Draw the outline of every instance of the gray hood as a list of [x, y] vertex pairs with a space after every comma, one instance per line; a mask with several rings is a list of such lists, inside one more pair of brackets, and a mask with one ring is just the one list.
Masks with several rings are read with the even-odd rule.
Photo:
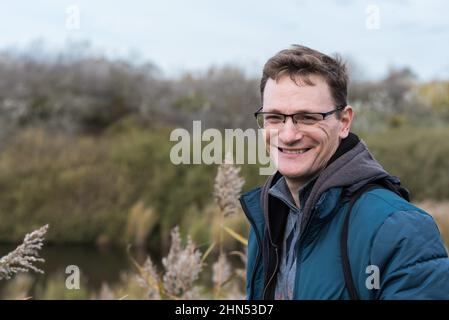
[[[350, 133], [348, 137], [342, 140], [334, 155], [330, 159], [327, 166], [321, 172], [314, 182], [307, 189], [307, 197], [302, 210], [303, 214], [301, 226], [301, 233], [310, 220], [313, 209], [323, 193], [334, 187], [344, 187], [345, 191], [345, 195], [349, 196], [365, 185], [376, 180], [383, 179], [388, 179], [392, 188], [408, 197], [408, 191], [400, 186], [400, 180], [386, 172], [369, 151], [365, 143], [354, 134]], [[269, 178], [262, 189], [261, 198], [264, 216], [268, 226], [270, 237], [272, 239], [272, 234], [279, 235], [278, 229], [282, 228], [281, 218], [282, 214], [282, 207], [278, 207], [275, 203], [276, 200], [269, 196], [268, 190], [282, 175], [278, 172]], [[276, 214], [269, 214], [272, 210], [276, 211]]]
[[311, 191], [304, 206], [304, 220], [308, 220], [311, 210], [324, 192], [329, 189], [335, 187], [344, 187], [348, 193], [353, 193], [360, 188], [372, 181], [390, 176], [374, 158], [367, 148], [366, 143], [360, 140], [354, 147], [339, 157], [324, 169], [320, 174], [313, 186]]

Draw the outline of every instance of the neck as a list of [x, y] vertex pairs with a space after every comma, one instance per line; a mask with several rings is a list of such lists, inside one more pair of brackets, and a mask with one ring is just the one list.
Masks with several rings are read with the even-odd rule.
[[299, 178], [293, 179], [286, 177], [285, 178], [286, 183], [293, 198], [297, 207], [300, 208], [299, 194], [299, 190], [302, 188], [309, 182], [316, 178], [321, 172], [320, 170], [313, 175], [306, 178]]
[[300, 205], [299, 198], [299, 191], [301, 187], [305, 185], [305, 182], [303, 181], [294, 180], [287, 178], [285, 178], [287, 185], [294, 200], [296, 205], [299, 209]]

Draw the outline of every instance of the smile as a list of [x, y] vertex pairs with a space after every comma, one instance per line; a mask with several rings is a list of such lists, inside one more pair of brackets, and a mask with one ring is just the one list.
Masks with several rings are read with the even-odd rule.
[[288, 154], [302, 154], [310, 150], [311, 148], [293, 149], [289, 149], [277, 147], [279, 148], [277, 149], [283, 153]]

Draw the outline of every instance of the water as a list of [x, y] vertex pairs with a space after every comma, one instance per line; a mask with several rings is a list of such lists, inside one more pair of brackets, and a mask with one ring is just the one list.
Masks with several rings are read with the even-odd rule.
[[[110, 286], [119, 281], [121, 272], [133, 270], [132, 265], [126, 251], [126, 248], [113, 248], [101, 249], [91, 246], [53, 246], [45, 245], [41, 251], [40, 256], [45, 259], [45, 263], [36, 263], [36, 265], [46, 273], [42, 275], [33, 273], [35, 281], [33, 286], [44, 285], [49, 278], [58, 277], [65, 279], [70, 275], [65, 273], [66, 267], [70, 265], [74, 265], [78, 266], [81, 272], [81, 277], [80, 281], [86, 288], [90, 292], [97, 292], [101, 287], [102, 283], [108, 283]], [[13, 250], [16, 247], [12, 245], [0, 245], [0, 257]], [[141, 263], [145, 257], [145, 253], [139, 253], [133, 252], [132, 254], [135, 259]], [[0, 281], [0, 290], [4, 289], [6, 281]]]
[[[64, 273], [68, 265], [76, 265], [81, 270], [80, 281], [80, 285], [88, 295], [80, 298], [90, 298], [92, 294], [99, 292], [103, 283], [107, 283], [111, 287], [121, 282], [120, 276], [122, 272], [126, 272], [137, 274], [128, 255], [126, 248], [109, 248], [101, 249], [94, 246], [53, 246], [46, 244], [40, 252], [40, 256], [45, 259], [45, 263], [36, 263], [36, 265], [46, 273], [42, 274], [31, 273], [33, 282], [27, 294], [34, 299], [71, 299], [63, 296], [67, 291], [65, 284], [65, 280], [70, 274]], [[142, 265], [147, 255], [151, 257], [156, 266], [159, 271], [163, 270], [160, 253], [153, 253], [141, 251], [139, 252], [133, 250], [130, 255], [140, 264]], [[208, 264], [201, 273], [197, 284], [207, 287], [211, 285], [212, 273], [211, 267], [217, 258], [212, 255], [207, 259]], [[19, 298], [18, 293], [9, 291], [8, 285], [14, 280], [2, 280], [0, 283], [0, 299], [11, 298]], [[229, 256], [229, 261], [233, 268], [242, 268], [243, 266], [239, 258], [235, 256]], [[15, 249], [14, 245], [0, 245], [0, 257]], [[45, 291], [53, 293], [48, 297], [42, 296], [42, 288], [46, 288]], [[48, 290], [48, 283], [52, 283], [53, 287]], [[55, 281], [59, 289], [54, 289]]]

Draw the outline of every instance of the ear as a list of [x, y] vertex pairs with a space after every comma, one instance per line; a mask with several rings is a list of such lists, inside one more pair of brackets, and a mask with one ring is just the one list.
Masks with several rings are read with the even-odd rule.
[[345, 107], [345, 108], [341, 113], [339, 121], [340, 121], [340, 131], [339, 136], [342, 140], [348, 136], [353, 118], [353, 112], [354, 114], [353, 108], [349, 105]]

